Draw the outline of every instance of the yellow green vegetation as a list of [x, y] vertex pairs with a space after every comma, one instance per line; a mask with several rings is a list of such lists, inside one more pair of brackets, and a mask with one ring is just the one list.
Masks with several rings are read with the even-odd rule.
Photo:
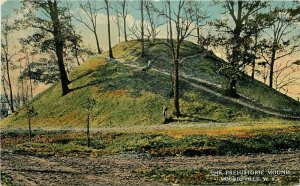
[[[173, 113], [173, 101], [169, 94], [173, 91], [170, 76], [151, 70], [144, 72], [137, 68], [124, 65], [125, 62], [139, 66], [146, 66], [151, 59], [153, 68], [171, 72], [171, 56], [167, 47], [163, 44], [149, 46], [145, 58], [140, 59], [140, 44], [136, 41], [122, 42], [113, 48], [116, 60], [108, 60], [105, 52], [102, 57], [94, 56], [72, 71], [69, 76], [72, 82], [69, 86], [72, 90], [68, 95], [62, 97], [59, 82], [35, 97], [32, 103], [38, 114], [32, 118], [32, 129], [56, 128], [60, 129], [84, 127], [86, 120], [86, 113], [82, 106], [88, 98], [95, 99], [96, 103], [91, 112], [91, 127], [117, 127], [133, 125], [157, 125], [163, 123], [162, 112], [163, 106], [167, 106], [171, 117]], [[192, 86], [188, 82], [181, 81], [180, 85], [182, 118], [172, 118], [172, 123], [228, 122], [263, 121], [272, 117], [258, 111], [234, 104]], [[219, 85], [224, 88], [219, 88], [203, 83], [201, 85], [223, 94], [227, 83], [226, 78], [218, 73], [218, 68], [222, 62], [201, 47], [189, 42], [184, 42], [181, 52], [184, 57], [197, 55], [196, 57], [188, 58], [180, 64], [181, 71], [194, 77], [202, 79]], [[251, 82], [249, 78], [245, 76], [240, 82], [238, 88], [244, 96], [254, 100], [251, 104], [284, 113], [300, 114], [296, 112], [300, 108], [300, 104], [294, 100], [276, 91], [270, 89], [258, 81]], [[27, 128], [26, 108], [22, 108], [16, 113], [1, 122], [1, 128]], [[157, 41], [163, 43], [164, 39]]]
[[292, 132], [300, 132], [300, 128], [296, 124], [278, 123], [263, 123], [253, 124], [249, 123], [245, 125], [232, 125], [221, 127], [188, 127], [183, 129], [181, 128], [166, 128], [158, 130], [153, 130], [145, 131], [145, 133], [150, 134], [164, 134], [174, 138], [180, 138], [192, 135], [203, 135], [214, 136], [229, 135], [242, 138], [249, 138], [264, 134], [269, 135], [284, 134]]
[[185, 128], [181, 125], [174, 126], [169, 128], [165, 127], [159, 128], [148, 127], [138, 128], [135, 132], [134, 128], [114, 129], [105, 128], [101, 131], [92, 131], [90, 147], [86, 146], [86, 136], [84, 132], [60, 131], [47, 131], [37, 130], [33, 132], [33, 137], [30, 143], [28, 139], [27, 131], [23, 130], [7, 131], [2, 133], [2, 146], [6, 149], [10, 149], [16, 153], [23, 153], [39, 155], [45, 155], [77, 153], [82, 153], [88, 155], [95, 155], [121, 153], [145, 153], [151, 156], [171, 156], [180, 155], [184, 156], [207, 155], [225, 155], [236, 154], [259, 153], [277, 153], [289, 150], [299, 150], [300, 134], [300, 128], [297, 122], [292, 123], [262, 124], [245, 124], [237, 126], [233, 126], [232, 124], [211, 126], [212, 125], [202, 125], [190, 126]]
[[[87, 146], [85, 130], [76, 131], [62, 131], [64, 130], [51, 131], [35, 130], [30, 143], [28, 137], [28, 131], [24, 130], [16, 130], [2, 131], [1, 136], [1, 142], [2, 148], [16, 154], [22, 154], [41, 157], [43, 158], [51, 156], [66, 156], [64, 157], [83, 156], [100, 157], [104, 155], [121, 154], [127, 156], [136, 156], [149, 158], [153, 157], [176, 156], [214, 156], [218, 155], [230, 157], [233, 155], [242, 155], [257, 154], [258, 157], [262, 153], [283, 154], [289, 152], [299, 152], [300, 134], [300, 122], [280, 122], [275, 122], [247, 123], [242, 124], [230, 123], [215, 123], [181, 124], [154, 126], [132, 126], [112, 128], [102, 128], [98, 131], [92, 128], [90, 146]], [[148, 168], [134, 170], [140, 177], [147, 177], [165, 183], [190, 184], [229, 184], [225, 181], [220, 181], [219, 175], [212, 175], [208, 170], [191, 168], [177, 168], [175, 167], [171, 169], [146, 167]], [[291, 175], [277, 176], [275, 180], [271, 179], [266, 181], [262, 180], [256, 183], [263, 184], [281, 184], [285, 185], [298, 182], [299, 172], [295, 170]]]

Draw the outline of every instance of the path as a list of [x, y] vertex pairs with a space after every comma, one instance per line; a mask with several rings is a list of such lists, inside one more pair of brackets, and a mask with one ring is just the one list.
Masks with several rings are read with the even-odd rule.
[[[271, 122], [223, 122], [225, 123], [217, 122], [198, 122], [194, 121], [196, 122], [182, 123], [172, 123], [171, 125], [167, 124], [163, 125], [159, 124], [160, 125], [129, 125], [125, 126], [109, 127], [92, 127], [92, 131], [95, 132], [109, 132], [107, 133], [115, 132], [119, 133], [126, 132], [124, 133], [129, 132], [129, 133], [133, 132], [140, 133], [138, 132], [156, 131], [160, 131], [174, 129], [196, 129], [194, 130], [201, 129], [212, 129], [216, 128], [216, 129], [225, 127], [236, 126], [251, 126], [263, 124], [264, 125], [268, 125], [268, 124], [272, 125], [275, 123]], [[36, 131], [42, 132], [46, 132], [44, 133], [51, 132], [68, 131], [71, 132], [85, 132], [86, 130], [85, 128], [71, 127], [67, 128], [65, 127], [57, 128], [46, 127], [42, 129], [44, 130], [39, 129]], [[0, 128], [1, 130], [1, 134], [2, 134], [10, 132], [15, 132], [16, 130], [20, 131], [21, 129], [4, 128]], [[283, 122], [277, 122], [277, 124], [287, 124], [289, 123]], [[25, 131], [28, 128], [24, 128]]]
[[[234, 98], [229, 97], [222, 94], [206, 87], [202, 85], [191, 82], [191, 80], [194, 80], [205, 84], [212, 85], [219, 88], [222, 86], [202, 79], [191, 77], [192, 76], [182, 73], [180, 75], [181, 81], [183, 81], [189, 84], [194, 87], [211, 94], [217, 97], [219, 97], [225, 100], [226, 101], [234, 103], [253, 110], [259, 111], [266, 114], [282, 118], [289, 119], [295, 119], [300, 120], [300, 116], [295, 116], [283, 114], [279, 112], [269, 110], [262, 107], [259, 107], [253, 104], [247, 103], [240, 99]], [[137, 65], [130, 63], [127, 62], [122, 59], [116, 59], [116, 60], [121, 62], [126, 66], [140, 69], [141, 67]], [[152, 70], [161, 74], [169, 76], [169, 72], [168, 72], [164, 70], [160, 70], [152, 67], [151, 70]], [[191, 56], [195, 58], [195, 55]]]
[[194, 169], [198, 170], [203, 169], [246, 169], [253, 170], [257, 169], [264, 170], [299, 170], [299, 162], [300, 160], [298, 152], [294, 152], [283, 154], [266, 154], [252, 155], [230, 156], [212, 156], [190, 157], [145, 157], [129, 154], [93, 157], [87, 156], [78, 156], [74, 154], [71, 156], [61, 156], [57, 155], [49, 157], [45, 157], [41, 158], [27, 155], [13, 154], [6, 152], [2, 152], [1, 163], [1, 174], [12, 179], [15, 185], [93, 185], [97, 184], [106, 185], [139, 185], [152, 184], [159, 185], [160, 183], [148, 178], [140, 177], [139, 173], [146, 170], [177, 169]]

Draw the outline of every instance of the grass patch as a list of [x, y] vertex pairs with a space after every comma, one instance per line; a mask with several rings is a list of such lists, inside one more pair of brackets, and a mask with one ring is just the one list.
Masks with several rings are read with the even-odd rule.
[[298, 125], [288, 124], [278, 125], [272, 128], [268, 125], [244, 126], [246, 125], [236, 126], [212, 127], [194, 128], [164, 128], [154, 131], [152, 129], [143, 131], [105, 132], [100, 132], [92, 133], [90, 147], [86, 146], [86, 137], [84, 132], [68, 132], [64, 131], [55, 133], [53, 132], [49, 133], [40, 131], [35, 132], [31, 142], [28, 142], [28, 136], [19, 132], [15, 134], [12, 132], [4, 133], [1, 140], [3, 148], [11, 149], [16, 153], [20, 153], [42, 155], [52, 155], [56, 153], [71, 154], [75, 153], [99, 155], [104, 154], [127, 153], [145, 153], [151, 156], [191, 156], [214, 155], [234, 155], [264, 153], [279, 153], [289, 151], [299, 150], [300, 136]]

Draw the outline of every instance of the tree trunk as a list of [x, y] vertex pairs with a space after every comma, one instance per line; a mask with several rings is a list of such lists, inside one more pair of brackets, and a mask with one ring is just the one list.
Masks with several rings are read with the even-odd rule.
[[28, 111], [27, 115], [28, 119], [28, 123], [29, 137], [29, 141], [31, 141], [32, 133], [31, 127], [31, 123], [30, 110], [29, 112], [30, 106], [28, 106]]
[[27, 52], [26, 51], [27, 64], [29, 68], [29, 81], [30, 89], [31, 99], [33, 99], [33, 89], [32, 80], [31, 75], [32, 77], [31, 71], [29, 57]]
[[[21, 105], [21, 101], [20, 90], [20, 86], [18, 82], [17, 87], [17, 95], [16, 100], [18, 108], [16, 109], [19, 109]], [[3, 90], [4, 88], [4, 84], [2, 84], [3, 86]]]
[[8, 55], [9, 55], [8, 52], [9, 48], [8, 50], [8, 32], [5, 32], [4, 35], [5, 45], [2, 44], [1, 48], [4, 52], [5, 61], [6, 65], [7, 81], [8, 87], [9, 85], [9, 90], [10, 98], [9, 105], [12, 113], [16, 112], [14, 111], [13, 94], [12, 85], [10, 75], [10, 69], [9, 65], [10, 59]]
[[127, 34], [126, 23], [126, 19], [127, 15], [125, 14], [127, 14], [126, 9], [126, 2], [127, 1], [123, 0], [122, 8], [123, 14], [122, 12], [123, 21], [124, 33], [124, 37], [125, 41], [129, 41], [127, 39]]
[[174, 59], [174, 65], [173, 63], [174, 67], [173, 65], [174, 70], [172, 71], [174, 71], [173, 78], [174, 84], [173, 82], [174, 89], [173, 87], [174, 93], [174, 101], [175, 113], [176, 117], [180, 117], [181, 113], [180, 115], [179, 97], [179, 84], [178, 67], [178, 59]]
[[55, 42], [55, 50], [58, 62], [59, 72], [60, 70], [60, 75], [62, 90], [62, 96], [63, 96], [70, 92], [68, 85], [70, 82], [67, 76], [67, 75], [64, 64], [63, 48], [64, 46], [62, 39], [61, 26], [59, 19], [58, 14], [57, 2], [55, 0], [52, 4], [52, 2], [48, 0], [49, 9], [51, 17], [53, 29], [53, 34]]
[[200, 29], [198, 25], [197, 28], [197, 44], [200, 45]]
[[167, 42], [169, 42], [169, 37], [170, 33], [169, 35], [169, 29], [168, 18], [166, 16], [166, 20], [167, 24], [166, 23], [167, 27]]
[[94, 35], [96, 40], [97, 50], [98, 54], [101, 54], [101, 51], [99, 41], [98, 36], [95, 30]]
[[21, 84], [22, 98], [22, 105], [24, 105], [26, 103], [26, 99], [24, 85], [24, 81], [22, 78]]
[[[240, 59], [241, 59], [240, 52], [241, 43], [240, 42], [240, 36], [242, 29], [242, 25], [241, 21], [237, 21], [236, 23], [236, 27], [233, 34], [234, 34], [234, 41], [235, 43], [232, 50], [231, 66], [231, 67], [234, 72], [235, 73], [239, 73], [235, 71], [238, 69], [236, 69]], [[228, 92], [230, 97], [237, 97], [237, 89], [236, 85], [237, 83], [237, 79], [230, 77], [229, 80], [229, 88]], [[238, 12], [239, 18], [241, 15], [240, 8], [239, 6], [239, 14]], [[241, 4], [242, 2], [238, 1], [240, 7], [242, 4]]]
[[118, 12], [117, 14], [117, 21], [118, 35], [118, 41], [120, 44], [121, 40], [120, 37], [121, 39], [120, 26], [120, 18]]
[[144, 41], [144, 12], [143, 14], [144, 6], [144, 0], [140, 0], [141, 6], [141, 57], [144, 57], [145, 56]]
[[86, 131], [86, 133], [87, 137], [86, 135], [87, 145], [89, 148], [90, 144], [90, 115], [88, 112], [87, 117], [87, 123], [86, 128], [87, 126]]
[[229, 96], [232, 97], [237, 97], [238, 95], [236, 90], [237, 80], [233, 79], [231, 79], [229, 85]]
[[179, 72], [178, 67], [179, 49], [180, 45], [179, 40], [179, 36], [177, 33], [177, 40], [176, 47], [174, 44], [172, 26], [171, 21], [171, 5], [170, 1], [167, 1], [168, 7], [168, 12], [169, 16], [168, 21], [169, 27], [170, 45], [171, 45], [173, 61], [173, 83], [174, 99], [174, 103], [175, 113], [176, 117], [180, 117], [181, 113], [180, 114], [179, 96]]
[[78, 56], [78, 50], [79, 49], [75, 48], [75, 55], [78, 66], [80, 65], [79, 59]]
[[[32, 84], [31, 74], [30, 75], [29, 83], [30, 83], [30, 93], [31, 93], [31, 101], [33, 99], [33, 84]], [[30, 72], [31, 73], [31, 72]]]
[[255, 55], [252, 61], [252, 73], [251, 76], [253, 82], [255, 78], [255, 73], [256, 59], [257, 47], [258, 33], [256, 32], [255, 36], [255, 40], [254, 43], [255, 41], [254, 46], [254, 53]]
[[111, 38], [110, 23], [110, 18], [109, 9], [108, 0], [105, 0], [106, 6], [107, 15], [107, 19], [108, 23], [107, 22], [108, 32], [109, 50], [109, 56], [112, 60], [114, 58], [113, 55], [113, 53], [111, 43]]
[[56, 45], [56, 53], [58, 61], [59, 71], [60, 71], [60, 75], [62, 90], [62, 96], [63, 96], [69, 93], [70, 91], [68, 87], [68, 85], [70, 82], [67, 76], [67, 73], [65, 69], [63, 58], [63, 44], [59, 42], [57, 42]]
[[7, 78], [9, 88], [10, 100], [10, 106], [12, 113], [16, 112], [14, 110], [13, 95], [13, 93], [11, 81], [9, 67], [9, 63], [7, 57], [6, 59], [6, 65], [7, 69], [6, 67], [7, 72], [7, 76], [8, 80]]
[[230, 63], [232, 70], [231, 68], [233, 74], [230, 75], [229, 80], [229, 85], [228, 89], [229, 96], [233, 97], [237, 97], [237, 88], [236, 86], [237, 82], [237, 78], [235, 77], [235, 73], [239, 73], [238, 70], [239, 63], [243, 56], [241, 56], [241, 37], [240, 37], [243, 27], [242, 13], [243, 5], [243, 1], [240, 0], [237, 2], [238, 6], [237, 10], [237, 15], [235, 19], [234, 20], [235, 24], [235, 28], [233, 32], [233, 43], [231, 56]]
[[155, 28], [152, 28], [151, 32], [152, 32], [151, 36], [152, 42], [154, 45], [156, 42], [156, 33]]
[[[25, 103], [25, 94], [24, 85], [24, 81], [22, 77], [21, 82], [21, 94], [22, 98], [21, 96], [22, 99], [20, 101], [20, 105], [21, 107], [21, 102], [22, 100], [22, 105], [26, 104]], [[22, 65], [20, 60], [20, 68], [19, 72], [21, 75], [22, 69]]]
[[174, 104], [176, 117], [180, 117], [181, 115], [180, 111], [179, 98], [179, 69], [178, 65], [179, 61], [178, 62], [179, 56], [179, 49], [180, 45], [178, 40], [176, 46], [176, 51], [175, 58], [173, 60], [174, 64], [173, 68], [174, 76], [173, 78], [174, 82]]
[[[80, 64], [78, 56], [78, 43], [77, 39], [75, 39], [74, 44], [75, 55], [76, 61], [79, 67]], [[73, 27], [72, 28], [72, 29], [74, 37], [76, 37], [76, 33]]]
[[3, 76], [1, 80], [2, 82], [3, 91], [5, 99], [6, 99], [7, 103], [11, 103], [10, 102], [7, 92], [6, 88], [5, 83], [6, 82], [4, 78], [5, 78], [3, 74], [1, 75]]
[[251, 76], [253, 82], [255, 78], [255, 69], [256, 61], [254, 58], [252, 61], [252, 69]]
[[125, 41], [128, 41], [127, 36], [126, 22], [126, 16], [123, 16], [123, 25], [124, 29], [123, 27], [124, 31], [124, 37]]
[[273, 83], [274, 69], [274, 62], [271, 62], [269, 74], [269, 87], [272, 88], [273, 88]]
[[[79, 67], [80, 64], [78, 56], [78, 45], [76, 40], [74, 44], [75, 55], [76, 61]], [[74, 37], [75, 35], [75, 31], [73, 31]]]
[[275, 43], [273, 43], [272, 49], [272, 53], [270, 65], [269, 80], [269, 87], [272, 88], [273, 88], [273, 81], [274, 71], [275, 59], [276, 51], [275, 47]]

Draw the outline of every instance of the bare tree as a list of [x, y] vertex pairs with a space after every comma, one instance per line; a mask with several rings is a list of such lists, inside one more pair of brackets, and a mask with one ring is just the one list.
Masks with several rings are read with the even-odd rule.
[[258, 62], [257, 65], [263, 69], [261, 70], [257, 70], [257, 72], [262, 78], [265, 85], [266, 83], [268, 78], [269, 72], [269, 68], [266, 66], [268, 65], [267, 62]]
[[275, 69], [274, 69], [276, 62], [285, 57], [295, 53], [299, 51], [300, 47], [299, 39], [299, 35], [292, 35], [292, 29], [298, 29], [295, 27], [293, 27], [297, 21], [294, 16], [290, 16], [289, 10], [283, 7], [275, 7], [271, 14], [273, 17], [274, 24], [270, 27], [272, 34], [269, 39], [264, 39], [261, 43], [260, 47], [262, 56], [269, 66], [270, 70], [269, 71], [269, 87], [273, 88], [274, 78], [274, 73]]
[[274, 79], [275, 89], [279, 91], [283, 91], [282, 90], [287, 93], [289, 92], [288, 87], [291, 86], [296, 85], [300, 85], [299, 80], [300, 80], [299, 73], [299, 69], [298, 64], [297, 66], [295, 62], [288, 60], [285, 64], [283, 63], [278, 63], [275, 68], [274, 73]]
[[68, 3], [66, 4], [68, 13], [69, 19], [68, 23], [70, 28], [71, 28], [72, 34], [69, 36], [71, 37], [70, 40], [72, 44], [72, 47], [71, 48], [74, 53], [75, 58], [78, 66], [80, 65], [79, 58], [79, 47], [80, 47], [79, 43], [83, 41], [81, 41], [81, 36], [79, 36], [76, 32], [75, 28], [72, 22], [72, 19], [73, 15], [71, 13], [71, 5]]
[[144, 36], [144, 0], [140, 0], [140, 4], [141, 18], [141, 41], [140, 39], [141, 45], [141, 57], [144, 57], [145, 55]]
[[29, 63], [30, 65], [29, 53], [26, 49], [25, 47], [23, 51], [26, 57], [25, 56], [26, 60], [26, 64], [29, 68], [29, 81], [30, 97], [32, 101], [34, 95], [33, 94], [33, 86], [32, 77], [32, 73]]
[[121, 15], [123, 19], [123, 27], [124, 37], [125, 41], [128, 41], [127, 36], [127, 20], [126, 20], [129, 13], [127, 0], [123, 0], [119, 2], [118, 2], [121, 7]]
[[[1, 94], [1, 99], [4, 99], [5, 101], [5, 102], [9, 103], [9, 108], [11, 108], [11, 104], [10, 99], [8, 95], [7, 88], [8, 83], [4, 74], [3, 72], [1, 75], [1, 84], [3, 91], [4, 96], [3, 98]], [[3, 65], [1, 65], [1, 71], [3, 71]], [[1, 92], [2, 94], [2, 89]]]
[[135, 20], [132, 25], [133, 26], [128, 27], [129, 32], [130, 32], [129, 36], [134, 39], [136, 39], [140, 41], [141, 41], [141, 32], [140, 28], [141, 28]]
[[[204, 38], [201, 34], [201, 31], [202, 27], [206, 25], [205, 20], [209, 18], [208, 13], [207, 11], [203, 12], [202, 9], [202, 4], [198, 4], [198, 5], [194, 7], [194, 8], [196, 12], [196, 21], [195, 19], [196, 26], [197, 40], [197, 44], [200, 45], [201, 43], [201, 39], [204, 40]], [[210, 39], [209, 36], [208, 39]]]
[[164, 9], [162, 10], [165, 20], [166, 24], [167, 23], [166, 25], [167, 29], [166, 27], [167, 33], [167, 37], [166, 35], [167, 41], [168, 42], [170, 42], [170, 31], [168, 21], [169, 23], [169, 19], [167, 15], [168, 15], [168, 12], [167, 3], [163, 3], [166, 5], [164, 5]]
[[77, 13], [74, 17], [75, 19], [85, 25], [94, 35], [96, 43], [97, 49], [98, 54], [102, 54], [99, 42], [99, 40], [97, 32], [97, 19], [98, 13], [101, 9], [102, 8], [97, 8], [96, 1], [94, 2], [90, 2], [90, 0], [87, 0], [85, 4], [78, 0], [79, 5], [81, 9], [87, 17], [88, 21], [85, 19], [83, 19], [81, 13], [77, 12]]
[[28, 100], [28, 103], [26, 105], [27, 113], [28, 127], [29, 137], [29, 141], [31, 141], [32, 135], [32, 118], [37, 115], [37, 113], [35, 109], [30, 103]]
[[9, 90], [9, 102], [10, 108], [12, 112], [15, 112], [14, 108], [13, 93], [11, 78], [11, 74], [10, 73], [11, 69], [11, 65], [13, 57], [17, 55], [17, 52], [15, 51], [11, 51], [9, 39], [9, 35], [12, 33], [15, 28], [10, 25], [8, 18], [3, 18], [2, 21], [2, 32], [1, 55], [1, 60], [5, 68], [6, 77], [5, 78], [4, 73], [2, 78], [6, 80], [4, 81], [3, 82], [3, 86], [7, 85]]
[[[29, 90], [30, 94], [31, 95], [27, 94], [29, 96], [28, 99], [28, 101], [30, 97], [32, 100], [34, 96], [33, 93], [33, 84], [32, 75], [31, 64], [33, 57], [33, 56], [35, 53], [34, 49], [30, 48], [25, 41], [21, 37], [20, 42], [19, 42], [22, 48], [21, 49], [18, 53], [19, 56], [22, 56], [18, 59], [19, 65], [19, 75], [20, 73], [18, 80], [21, 85], [21, 92], [23, 104], [25, 104], [27, 99], [25, 93], [24, 84], [24, 80], [29, 80]], [[22, 61], [23, 63], [25, 59], [25, 63], [28, 69], [26, 78], [25, 75], [23, 78], [22, 73], [22, 67], [23, 69]], [[32, 50], [31, 51], [31, 52], [28, 51]], [[28, 83], [26, 82], [25, 82], [26, 84]], [[30, 59], [31, 56], [31, 61]]]
[[[18, 95], [22, 97], [20, 98], [22, 98], [20, 101], [20, 106], [21, 104], [21, 100], [22, 100], [22, 105], [26, 103], [25, 95], [24, 82], [24, 78], [20, 78], [19, 77], [18, 82], [20, 85], [20, 86], [21, 95]], [[19, 74], [22, 74], [23, 68], [22, 63], [22, 59], [19, 59]]]
[[89, 98], [86, 100], [87, 101], [83, 103], [82, 107], [85, 109], [87, 117], [86, 128], [86, 137], [87, 145], [89, 148], [90, 144], [90, 118], [91, 112], [96, 103], [97, 102], [93, 99]]
[[[181, 46], [183, 42], [195, 29], [193, 25], [196, 19], [197, 14], [193, 7], [199, 2], [181, 0], [177, 2], [176, 9], [172, 9], [171, 2], [170, 0], [166, 0], [166, 11], [160, 11], [160, 14], [168, 18], [169, 34], [170, 38], [169, 43], [167, 43], [171, 50], [172, 55], [173, 67], [173, 75], [172, 79], [173, 81], [174, 103], [176, 118], [181, 116], [180, 110], [179, 99], [179, 58], [181, 57], [180, 50]], [[175, 24], [175, 39], [173, 39], [173, 27]]]
[[155, 43], [155, 40], [157, 36], [159, 33], [157, 30], [158, 27], [164, 23], [161, 20], [160, 22], [159, 15], [155, 10], [155, 8], [153, 2], [149, 0], [145, 0], [144, 5], [145, 7], [147, 20], [149, 21], [149, 25], [147, 24], [146, 23], [145, 27], [148, 33], [148, 38], [152, 38], [150, 39], [152, 40], [148, 39], [151, 43]]
[[134, 35], [136, 39], [140, 42], [141, 46], [141, 55], [139, 56], [144, 57], [145, 55], [145, 43], [144, 38], [145, 34], [144, 31], [145, 27], [144, 20], [144, 0], [140, 0], [138, 10], [140, 10], [141, 16], [140, 25], [139, 27], [135, 20], [132, 26], [128, 28], [132, 35]]
[[118, 41], [120, 44], [121, 40], [121, 31], [120, 20], [121, 16], [120, 12], [115, 9], [116, 18], [114, 19], [113, 19], [117, 26], [118, 32]]
[[109, 49], [109, 56], [112, 60], [113, 57], [114, 59], [113, 54], [111, 43], [111, 38], [110, 23], [110, 18], [109, 9], [110, 9], [109, 5], [108, 0], [104, 0], [104, 1], [106, 5], [105, 10], [106, 8], [107, 16], [107, 21], [108, 33]]

